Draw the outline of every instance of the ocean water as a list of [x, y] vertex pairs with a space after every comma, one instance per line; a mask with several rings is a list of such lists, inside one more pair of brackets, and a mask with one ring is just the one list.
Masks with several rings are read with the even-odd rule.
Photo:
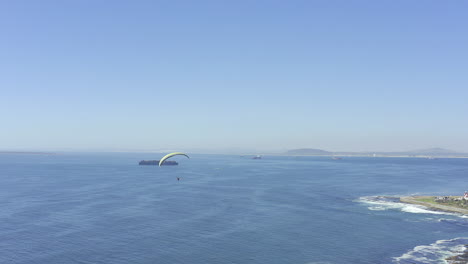
[[0, 154], [0, 263], [113, 263], [185, 263], [196, 264], [219, 263], [306, 264], [373, 263], [444, 263], [444, 258], [461, 252], [468, 243], [468, 218], [455, 214], [435, 212], [423, 207], [402, 204], [390, 197], [409, 195], [430, 195], [461, 194], [468, 189], [468, 159], [374, 158], [345, 158], [336, 161], [326, 157], [291, 157], [265, 156], [259, 161], [248, 157], [221, 155], [191, 155], [191, 159], [175, 157], [180, 166], [139, 166], [138, 161], [145, 159], [159, 159], [163, 154], [147, 153], [109, 153], [103, 154], [63, 153], [55, 155]]

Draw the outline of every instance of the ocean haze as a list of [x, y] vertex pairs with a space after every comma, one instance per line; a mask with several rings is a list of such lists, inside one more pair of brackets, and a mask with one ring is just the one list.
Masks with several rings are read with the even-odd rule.
[[[272, 149], [247, 149], [237, 148], [215, 149], [174, 149], [150, 149], [146, 150], [136, 149], [83, 149], [78, 153], [100, 153], [104, 154], [115, 153], [147, 153], [154, 158], [173, 152], [178, 152], [180, 151], [192, 154], [206, 154], [229, 155], [254, 156], [260, 155], [277, 156], [339, 156], [362, 157], [414, 157], [437, 158], [468, 158], [468, 153], [440, 148], [434, 148], [406, 151], [395, 151], [391, 152], [373, 151], [356, 152], [344, 151], [329, 151], [320, 149], [306, 148], [286, 150]], [[0, 150], [0, 154], [41, 154], [45, 155], [77, 153], [77, 150], [67, 149], [56, 149], [47, 151], [41, 150], [32, 151], [30, 150]]]

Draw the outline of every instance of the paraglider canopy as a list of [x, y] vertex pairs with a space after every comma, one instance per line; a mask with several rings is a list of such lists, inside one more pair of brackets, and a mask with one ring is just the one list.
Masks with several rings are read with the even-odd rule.
[[164, 162], [167, 159], [174, 156], [178, 155], [182, 155], [188, 157], [186, 158], [190, 158], [189, 156], [184, 153], [180, 152], [172, 152], [174, 153], [170, 153], [164, 156], [159, 162], [159, 166], [161, 166]]

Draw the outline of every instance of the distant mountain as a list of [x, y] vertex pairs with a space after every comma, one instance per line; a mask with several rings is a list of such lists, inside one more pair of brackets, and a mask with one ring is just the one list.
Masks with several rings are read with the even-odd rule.
[[409, 151], [407, 153], [422, 155], [446, 155], [457, 154], [461, 154], [459, 152], [447, 149], [441, 148], [427, 148], [429, 149], [424, 149]]
[[43, 155], [52, 155], [56, 153], [46, 152], [38, 152], [22, 151], [0, 151], [0, 154], [26, 154]]
[[324, 150], [318, 149], [304, 148], [302, 149], [295, 149], [287, 151], [285, 154], [290, 155], [330, 155], [333, 153]]
[[436, 156], [440, 157], [443, 156], [453, 156], [464, 157], [468, 156], [468, 153], [462, 153], [455, 151], [447, 149], [439, 148], [432, 148], [416, 150], [411, 151], [391, 152], [331, 152], [319, 149], [304, 148], [300, 149], [295, 149], [287, 151], [284, 155], [317, 155], [330, 156], [334, 155], [357, 156], [376, 156], [374, 155], [383, 156]]

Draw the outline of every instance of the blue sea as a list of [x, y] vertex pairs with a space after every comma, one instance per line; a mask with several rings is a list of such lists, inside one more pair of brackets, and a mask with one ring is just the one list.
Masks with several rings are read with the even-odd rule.
[[394, 197], [413, 195], [462, 195], [468, 188], [468, 159], [377, 158], [345, 157], [341, 160], [333, 160], [328, 157], [299, 157], [265, 156], [257, 161], [248, 156], [189, 154], [192, 158], [174, 157], [179, 166], [139, 166], [138, 161], [145, 159], [159, 159], [164, 153], [59, 153], [54, 155], [0, 154], [0, 263], [31, 263], [64, 264], [68, 263], [157, 264], [171, 263], [198, 264], [220, 263], [297, 264], [402, 263], [445, 263], [443, 258], [460, 253], [468, 242], [468, 218], [456, 214], [437, 212], [418, 206], [402, 204]]

